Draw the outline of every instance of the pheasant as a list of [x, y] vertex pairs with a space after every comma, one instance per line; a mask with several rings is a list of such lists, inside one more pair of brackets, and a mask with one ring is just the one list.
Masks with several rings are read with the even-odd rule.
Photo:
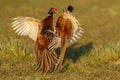
[[[63, 13], [58, 17], [55, 28], [56, 32], [56, 34], [60, 35], [59, 36], [59, 39], [56, 40], [58, 40], [58, 44], [55, 44], [58, 46], [53, 45], [53, 46], [57, 47], [55, 48], [60, 47], [60, 53], [59, 58], [56, 64], [55, 69], [55, 70], [58, 69], [58, 68], [62, 63], [65, 55], [66, 49], [68, 45], [68, 43], [72, 44], [78, 41], [82, 35], [83, 31], [83, 28], [81, 28], [80, 24], [73, 14], [72, 15], [73, 7], [74, 6], [69, 5], [67, 8], [67, 10], [63, 10]], [[55, 43], [55, 40], [52, 44], [51, 42], [51, 45]]]
[[37, 68], [35, 70], [37, 71], [41, 69], [43, 71], [41, 72], [46, 74], [52, 71], [56, 62], [57, 62], [57, 56], [54, 50], [50, 50], [49, 48], [53, 39], [56, 40], [57, 38], [56, 39], [56, 34], [54, 32], [53, 18], [53, 14], [57, 12], [57, 9], [56, 8], [52, 8], [48, 11], [48, 15], [45, 19], [41, 20], [30, 17], [18, 17], [11, 19], [13, 20], [12, 25], [13, 31], [14, 29], [17, 34], [18, 32], [18, 35], [23, 36], [28, 36], [33, 40], [35, 41], [36, 45], [35, 51], [37, 60]]

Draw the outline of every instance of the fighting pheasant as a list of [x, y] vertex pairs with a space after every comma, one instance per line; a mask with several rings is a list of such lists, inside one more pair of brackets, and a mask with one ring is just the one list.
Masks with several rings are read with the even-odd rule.
[[[62, 64], [65, 54], [67, 46], [68, 46], [68, 43], [72, 43], [72, 44], [78, 41], [82, 35], [83, 31], [83, 28], [80, 27], [80, 23], [78, 21], [74, 16], [72, 13], [73, 9], [73, 6], [69, 5], [67, 9], [68, 10], [63, 10], [63, 13], [58, 17], [55, 28], [56, 30], [56, 34], [57, 34], [61, 37], [58, 39], [58, 43], [60, 44], [59, 46], [57, 45], [58, 48], [60, 46], [60, 53], [59, 58], [56, 64], [55, 70]], [[52, 44], [53, 44], [56, 42], [54, 41]]]
[[57, 56], [54, 50], [49, 50], [49, 47], [51, 47], [50, 45], [54, 37], [55, 39], [53, 40], [56, 40], [56, 35], [54, 33], [53, 18], [53, 14], [57, 12], [57, 9], [56, 8], [52, 8], [48, 11], [48, 15], [45, 19], [41, 20], [36, 19], [31, 17], [19, 17], [13, 18], [13, 20], [12, 24], [13, 30], [15, 30], [18, 35], [23, 36], [28, 36], [33, 40], [36, 42], [36, 49], [35, 49], [37, 60], [37, 66], [36, 71], [39, 71], [37, 70], [42, 69], [42, 73], [46, 73], [51, 72], [54, 67], [54, 66], [57, 61]]

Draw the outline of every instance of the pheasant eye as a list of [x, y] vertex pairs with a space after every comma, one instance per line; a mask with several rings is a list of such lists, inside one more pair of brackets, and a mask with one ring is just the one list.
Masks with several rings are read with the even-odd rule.
[[52, 34], [52, 32], [49, 33]]

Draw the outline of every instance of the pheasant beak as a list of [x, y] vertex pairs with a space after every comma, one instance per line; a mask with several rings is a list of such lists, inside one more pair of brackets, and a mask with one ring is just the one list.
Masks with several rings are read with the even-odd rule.
[[58, 11], [56, 10], [52, 11], [55, 13], [58, 13]]
[[57, 13], [58, 13], [58, 11], [54, 12]]

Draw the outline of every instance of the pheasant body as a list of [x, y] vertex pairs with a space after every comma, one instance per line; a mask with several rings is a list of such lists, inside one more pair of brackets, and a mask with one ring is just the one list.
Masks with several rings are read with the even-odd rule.
[[14, 18], [12, 24], [13, 30], [15, 30], [18, 35], [24, 36], [28, 36], [36, 42], [36, 47], [35, 49], [37, 61], [37, 68], [34, 70], [38, 71], [40, 69], [43, 71], [41, 72], [46, 74], [50, 72], [51, 72], [54, 67], [55, 64], [57, 60], [57, 56], [54, 50], [53, 48], [53, 50], [49, 50], [49, 48], [53, 39], [55, 36], [53, 22], [53, 13], [56, 13], [57, 9], [55, 8], [51, 8], [48, 13], [48, 16], [44, 19], [42, 21], [31, 17], [20, 17]]

